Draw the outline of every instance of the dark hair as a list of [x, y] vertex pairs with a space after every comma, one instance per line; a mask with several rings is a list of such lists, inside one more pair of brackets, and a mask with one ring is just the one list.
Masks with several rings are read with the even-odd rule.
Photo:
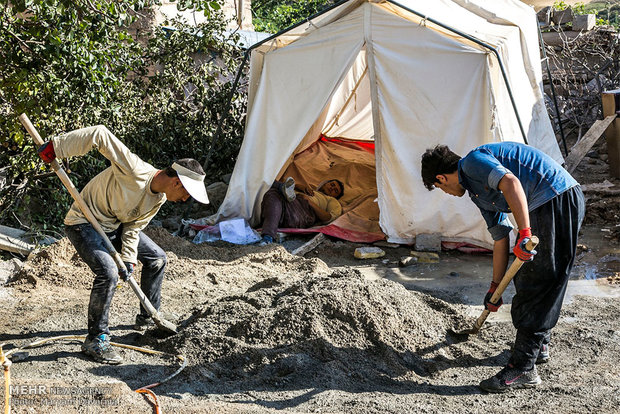
[[340, 180], [336, 179], [332, 179], [331, 181], [336, 181], [338, 184], [340, 188], [340, 195], [335, 199], [340, 199], [344, 194], [344, 185]]
[[344, 195], [344, 186], [343, 182], [337, 179], [328, 179], [322, 183], [321, 187], [316, 189], [318, 190], [328, 183], [332, 182], [333, 181], [337, 183], [340, 189], [340, 194], [336, 197], [334, 198], [339, 199]]
[[458, 163], [461, 158], [460, 156], [453, 152], [445, 145], [438, 145], [431, 149], [427, 149], [426, 151], [422, 156], [422, 168], [421, 166], [422, 177], [424, 184], [429, 191], [434, 189], [437, 181], [436, 176], [443, 174], [449, 174], [457, 171]]
[[[190, 158], [184, 158], [174, 161], [174, 162], [188, 169], [201, 175], [206, 175], [200, 163], [194, 159]], [[175, 170], [170, 166], [163, 171], [169, 177], [177, 177], [178, 175], [176, 170]]]

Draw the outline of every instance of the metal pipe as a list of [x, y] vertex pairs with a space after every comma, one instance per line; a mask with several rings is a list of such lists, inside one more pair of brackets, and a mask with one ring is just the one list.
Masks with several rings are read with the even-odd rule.
[[224, 121], [226, 120], [228, 111], [229, 111], [231, 106], [234, 93], [236, 91], [243, 69], [247, 62], [249, 57], [249, 48], [245, 53], [242, 61], [237, 72], [235, 79], [229, 93], [228, 98], [228, 103], [225, 109], [222, 114], [215, 132], [211, 139], [208, 152], [205, 160], [203, 164], [203, 168], [206, 172], [207, 165], [210, 159], [214, 146], [221, 134], [223, 127]]

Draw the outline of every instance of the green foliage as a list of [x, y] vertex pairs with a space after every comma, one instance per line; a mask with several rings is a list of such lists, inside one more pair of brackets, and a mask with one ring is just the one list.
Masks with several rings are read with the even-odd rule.
[[583, 3], [577, 3], [572, 6], [573, 13], [577, 15], [581, 15], [588, 14], [587, 10], [586, 12], [585, 4]]
[[[89, 125], [104, 124], [141, 158], [159, 168], [169, 165], [175, 158], [192, 157], [202, 162], [206, 159], [214, 133], [228, 103], [227, 99], [239, 60], [238, 52], [226, 34], [226, 25], [217, 2], [200, 0], [179, 0], [178, 9], [192, 8], [203, 11], [208, 18], [206, 23], [191, 27], [178, 20], [164, 22], [169, 29], [133, 30], [137, 16], [149, 15], [149, 8], [159, 0], [96, 0], [84, 2], [69, 0], [12, 0], [10, 7], [5, 0], [0, 0], [0, 146], [0, 221], [8, 225], [21, 223], [34, 228], [59, 228], [71, 201], [58, 180], [39, 159], [31, 139], [16, 117], [26, 112], [44, 138]], [[207, 169], [207, 175], [216, 176], [231, 171], [243, 134], [243, 120], [245, 112], [245, 95], [236, 95], [226, 123]], [[106, 166], [107, 161], [94, 150], [87, 155], [70, 160], [71, 177], [79, 189]]]
[[276, 33], [294, 24], [307, 18], [312, 15], [337, 2], [333, 0], [301, 0], [297, 1], [291, 0], [286, 1], [270, 0], [256, 0], [252, 2], [252, 7], [254, 15], [253, 22], [256, 31], [272, 33]]
[[616, 29], [620, 28], [620, 5], [618, 2], [602, 1], [591, 1], [587, 3], [578, 2], [571, 6], [570, 6], [564, 1], [560, 0], [555, 2], [552, 7], [556, 10], [564, 10], [571, 7], [575, 15], [596, 14], [596, 26], [605, 25], [613, 25]]

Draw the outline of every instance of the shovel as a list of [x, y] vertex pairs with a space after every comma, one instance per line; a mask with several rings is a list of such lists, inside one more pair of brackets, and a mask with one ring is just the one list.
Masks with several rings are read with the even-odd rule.
[[[517, 257], [513, 262], [501, 280], [490, 300], [491, 303], [496, 303], [501, 297], [506, 288], [523, 264], [525, 262]], [[464, 335], [477, 334], [488, 317], [490, 313], [486, 308], [470, 328], [459, 330], [451, 330], [451, 333], [458, 335]], [[532, 251], [538, 244], [539, 240], [536, 236], [532, 236], [530, 240], [526, 244], [527, 250]]]
[[[109, 239], [74, 185], [57, 160], [54, 160], [51, 164], [52, 169], [55, 171], [87, 219], [101, 236], [109, 252], [120, 269], [125, 267], [120, 255], [115, 249]], [[159, 313], [152, 305], [131, 274], [127, 281], [139, 299], [141, 303], [160, 330], [168, 334], [177, 334], [177, 329], [175, 325], [161, 317]], [[44, 143], [41, 137], [30, 121], [26, 114], [20, 114], [19, 120], [32, 137], [36, 145], [40, 147]]]

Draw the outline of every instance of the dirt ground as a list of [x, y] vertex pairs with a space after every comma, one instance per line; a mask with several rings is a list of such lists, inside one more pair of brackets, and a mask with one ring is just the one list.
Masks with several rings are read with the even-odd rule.
[[[511, 287], [504, 296], [505, 304], [478, 335], [463, 338], [451, 334], [449, 328], [469, 325], [482, 310], [481, 302], [490, 280], [491, 256], [447, 251], [440, 253], [440, 263], [398, 267], [398, 259], [410, 252], [410, 246], [385, 247], [386, 257], [364, 261], [352, 257], [356, 244], [329, 239], [302, 258], [288, 253], [310, 237], [289, 237], [281, 246], [235, 246], [221, 242], [196, 245], [154, 226], [146, 231], [169, 255], [161, 310], [172, 313], [180, 333], [166, 338], [151, 330], [142, 334], [131, 329], [139, 303], [127, 285], [117, 290], [109, 320], [114, 342], [158, 350], [166, 355], [152, 355], [119, 347], [125, 363], [116, 367], [97, 364], [80, 354], [80, 339], [54, 340], [32, 349], [11, 367], [13, 413], [154, 413], [152, 398], [133, 390], [164, 380], [181, 366], [180, 353], [187, 363], [181, 373], [153, 389], [163, 413], [266, 413], [270, 412], [307, 413], [505, 412], [620, 412], [620, 282], [612, 278], [620, 269], [620, 180], [609, 180], [605, 146], [602, 142], [586, 157], [574, 175], [586, 188], [588, 212], [577, 260], [560, 320], [553, 332], [550, 363], [538, 366], [544, 384], [533, 390], [518, 390], [497, 396], [479, 391], [478, 382], [496, 373], [506, 362], [515, 332], [509, 317]], [[6, 352], [39, 339], [86, 334], [86, 311], [92, 275], [66, 238], [26, 260], [24, 268], [0, 289], [0, 343]]]

